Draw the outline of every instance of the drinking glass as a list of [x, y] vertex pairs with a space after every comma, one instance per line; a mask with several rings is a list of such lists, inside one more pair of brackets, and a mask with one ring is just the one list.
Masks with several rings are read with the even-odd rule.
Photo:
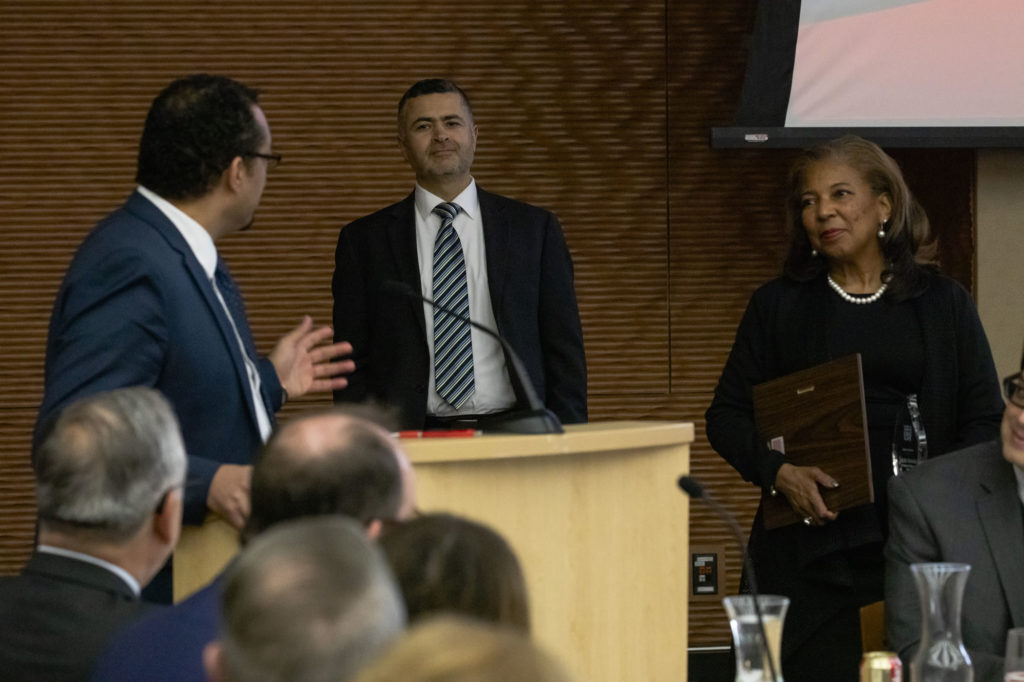
[[780, 654], [783, 622], [790, 600], [784, 596], [770, 595], [759, 595], [758, 600], [768, 645], [767, 649], [773, 663], [776, 676], [772, 681], [769, 667], [752, 595], [739, 595], [724, 598], [723, 603], [729, 617], [735, 647], [736, 665], [735, 682], [782, 682]]
[[1010, 629], [1007, 633], [1004, 663], [1004, 682], [1024, 682], [1024, 627]]

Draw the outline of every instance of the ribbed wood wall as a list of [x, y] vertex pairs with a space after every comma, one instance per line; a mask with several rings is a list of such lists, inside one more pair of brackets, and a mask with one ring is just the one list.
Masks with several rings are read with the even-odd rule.
[[[783, 239], [780, 187], [790, 155], [785, 152], [719, 152], [707, 148], [709, 126], [728, 122], [739, 88], [754, 0], [608, 2], [504, 0], [443, 4], [408, 1], [179, 2], [6, 0], [0, 6], [0, 383], [6, 390], [0, 405], [0, 574], [18, 571], [31, 547], [34, 503], [28, 457], [29, 435], [42, 390], [42, 359], [50, 304], [73, 250], [91, 226], [132, 191], [137, 138], [151, 98], [174, 77], [200, 71], [226, 74], [260, 88], [277, 150], [286, 160], [270, 177], [255, 229], [219, 243], [245, 293], [257, 342], [266, 350], [306, 312], [329, 323], [334, 245], [341, 225], [406, 195], [413, 181], [395, 146], [395, 107], [402, 90], [419, 78], [444, 74], [460, 81], [472, 96], [480, 134], [474, 173], [482, 187], [551, 208], [561, 217], [574, 256], [590, 371], [592, 419], [647, 418], [690, 420], [698, 426], [692, 468], [748, 525], [756, 496], [705, 444], [702, 417], [750, 291], [775, 273]], [[970, 228], [971, 154], [934, 152], [915, 157], [925, 184], [940, 165], [951, 179], [937, 197], [962, 278], [969, 283], [974, 254]], [[720, 604], [706, 600], [691, 606], [690, 645], [726, 644], [729, 636]], [[721, 524], [694, 505], [690, 542], [733, 546]], [[285, 413], [325, 401], [319, 398], [291, 404]], [[738, 574], [728, 574], [727, 589], [735, 590]], [[738, 554], [729, 548], [729, 564], [738, 567]]]

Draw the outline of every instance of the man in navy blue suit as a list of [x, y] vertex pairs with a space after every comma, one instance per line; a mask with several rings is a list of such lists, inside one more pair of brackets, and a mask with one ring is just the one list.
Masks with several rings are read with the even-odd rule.
[[[315, 328], [308, 315], [264, 357], [256, 351], [240, 294], [214, 244], [220, 237], [251, 226], [270, 168], [281, 158], [272, 151], [271, 132], [254, 90], [223, 76], [195, 75], [175, 81], [156, 97], [149, 111], [139, 145], [136, 188], [124, 205], [102, 220], [80, 246], [62, 282], [52, 312], [46, 349], [45, 389], [36, 430], [62, 406], [82, 396], [123, 386], [144, 385], [159, 389], [171, 402], [179, 418], [189, 457], [184, 506], [184, 523], [200, 524], [209, 509], [240, 528], [247, 518], [252, 456], [272, 432], [273, 415], [289, 397], [344, 387], [351, 362], [335, 360], [351, 351], [348, 343], [327, 344], [333, 334], [329, 327]], [[163, 573], [147, 597], [169, 602], [169, 574]]]
[[[414, 84], [401, 98], [398, 109], [398, 142], [404, 156], [416, 174], [416, 188], [404, 200], [346, 225], [339, 235], [333, 283], [335, 333], [353, 344], [356, 367], [346, 388], [335, 392], [336, 401], [373, 400], [398, 407], [403, 428], [443, 427], [476, 421], [481, 425], [518, 406], [509, 375], [509, 361], [498, 341], [475, 329], [453, 345], [468, 352], [436, 353], [437, 337], [443, 349], [449, 341], [434, 332], [447, 326], [458, 336], [465, 327], [419, 302], [395, 297], [393, 281], [431, 298], [448, 301], [473, 320], [500, 332], [520, 357], [541, 401], [565, 423], [587, 421], [586, 361], [573, 279], [573, 264], [559, 222], [549, 211], [482, 190], [470, 173], [478, 134], [468, 97], [453, 81], [427, 79]], [[449, 274], [464, 270], [464, 276], [450, 281]], [[447, 391], [449, 378], [459, 390]], [[452, 226], [457, 237], [446, 236]]]

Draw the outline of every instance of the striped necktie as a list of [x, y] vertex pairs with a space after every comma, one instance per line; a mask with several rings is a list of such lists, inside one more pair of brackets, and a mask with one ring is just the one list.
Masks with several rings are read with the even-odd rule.
[[[436, 392], [447, 402], [458, 410], [471, 396], [475, 389], [471, 333], [470, 325], [436, 307], [433, 312], [434, 326], [434, 363]], [[454, 227], [454, 219], [461, 209], [457, 204], [440, 203], [432, 211], [441, 217], [441, 225], [435, 240], [433, 259], [433, 297], [438, 304], [469, 319], [469, 304], [465, 262], [461, 243]]]

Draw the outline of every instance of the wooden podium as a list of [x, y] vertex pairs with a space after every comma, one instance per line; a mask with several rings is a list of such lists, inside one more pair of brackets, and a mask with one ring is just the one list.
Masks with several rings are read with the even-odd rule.
[[424, 439], [402, 442], [416, 470], [420, 509], [453, 511], [489, 524], [506, 537], [521, 559], [528, 584], [535, 639], [563, 661], [580, 681], [605, 682], [640, 680], [647, 682], [680, 682], [687, 679], [688, 499], [676, 486], [677, 477], [689, 471], [689, 445], [693, 439], [693, 424], [648, 422], [612, 422], [567, 426], [565, 435], [529, 436], [496, 435], [463, 439]]
[[[415, 467], [420, 510], [455, 512], [489, 524], [504, 535], [521, 559], [528, 585], [535, 639], [567, 665], [578, 679], [599, 682], [630, 680], [677, 682], [687, 679], [688, 499], [676, 486], [677, 477], [689, 471], [689, 448], [694, 432], [692, 424], [661, 422], [610, 422], [567, 426], [565, 435], [491, 435], [472, 438], [405, 439], [401, 443]], [[234, 533], [219, 519], [184, 534], [175, 556], [175, 597], [190, 593], [207, 582], [238, 549]]]

